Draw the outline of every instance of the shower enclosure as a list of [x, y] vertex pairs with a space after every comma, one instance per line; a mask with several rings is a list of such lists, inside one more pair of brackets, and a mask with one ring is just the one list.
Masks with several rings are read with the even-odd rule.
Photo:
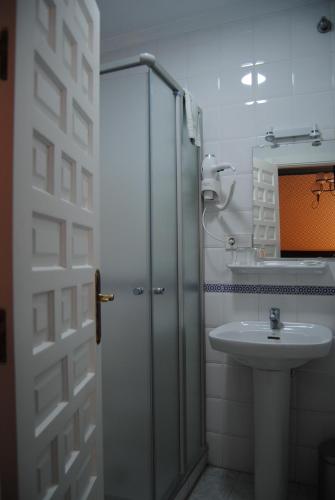
[[173, 498], [205, 454], [203, 382], [202, 288], [199, 178], [201, 151], [190, 142], [187, 133], [182, 89], [156, 61], [154, 57], [147, 54], [108, 67], [101, 74], [101, 268], [102, 289], [115, 293], [115, 301], [102, 307], [102, 388], [104, 443], [104, 477], [106, 499], [123, 500], [165, 500]]

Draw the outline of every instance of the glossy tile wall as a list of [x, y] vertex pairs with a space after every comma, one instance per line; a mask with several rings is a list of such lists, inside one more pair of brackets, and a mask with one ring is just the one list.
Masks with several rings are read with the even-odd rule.
[[[234, 163], [238, 172], [237, 189], [229, 207], [223, 214], [207, 213], [208, 228], [220, 238], [227, 234], [252, 234], [252, 146], [258, 144], [269, 126], [280, 128], [307, 126], [317, 123], [325, 137], [335, 139], [335, 32], [323, 35], [317, 33], [316, 24], [323, 14], [335, 21], [335, 2], [307, 1], [240, 0], [224, 10], [210, 12], [201, 17], [186, 19], [177, 25], [168, 25], [117, 39], [118, 50], [112, 51], [113, 39], [103, 40], [103, 63], [145, 51], [154, 53], [160, 62], [186, 87], [192, 92], [204, 111], [204, 152], [216, 153], [217, 159]], [[252, 395], [252, 377], [250, 369], [239, 365], [226, 355], [213, 351], [207, 342], [207, 434], [210, 462], [215, 465], [242, 471], [251, 471], [253, 466]], [[335, 348], [327, 359], [311, 363], [296, 371], [292, 379], [291, 479], [304, 483], [315, 483], [317, 479], [317, 445], [324, 439], [335, 436]], [[283, 295], [224, 293], [206, 293], [206, 337], [210, 329], [228, 321], [243, 319], [267, 319], [270, 306], [281, 307], [283, 321], [298, 320], [317, 322], [335, 329], [335, 296]], [[224, 249], [224, 244], [205, 236], [205, 279], [207, 283], [244, 283], [326, 285], [334, 286], [335, 266], [323, 276], [265, 275], [234, 276], [224, 265], [232, 257]], [[141, 40], [133, 45], [130, 40]]]

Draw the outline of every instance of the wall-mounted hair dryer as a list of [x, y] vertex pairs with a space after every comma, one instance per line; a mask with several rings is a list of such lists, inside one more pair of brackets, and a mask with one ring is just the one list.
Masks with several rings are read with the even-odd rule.
[[230, 169], [236, 171], [235, 167], [228, 163], [217, 164], [216, 158], [214, 154], [207, 154], [202, 163], [202, 177], [201, 192], [205, 201], [216, 201], [216, 207], [220, 210], [224, 210], [228, 205], [232, 197], [236, 181], [235, 179], [228, 181], [226, 177], [221, 174], [225, 171], [223, 170]]

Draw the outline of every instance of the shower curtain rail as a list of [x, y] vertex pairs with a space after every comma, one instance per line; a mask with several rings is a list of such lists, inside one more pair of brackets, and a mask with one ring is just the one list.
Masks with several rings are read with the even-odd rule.
[[158, 63], [155, 56], [149, 53], [142, 53], [137, 56], [121, 60], [114, 63], [103, 65], [103, 69], [100, 71], [100, 75], [116, 72], [121, 70], [139, 66], [146, 66], [153, 70], [173, 91], [184, 95], [184, 90], [174, 78]]

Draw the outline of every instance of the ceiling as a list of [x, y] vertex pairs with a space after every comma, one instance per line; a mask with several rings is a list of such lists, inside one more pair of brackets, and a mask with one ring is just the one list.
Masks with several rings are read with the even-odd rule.
[[97, 0], [101, 13], [101, 26], [102, 36], [113, 36], [147, 29], [151, 27], [176, 21], [181, 18], [203, 13], [203, 12], [220, 7], [233, 0]]

